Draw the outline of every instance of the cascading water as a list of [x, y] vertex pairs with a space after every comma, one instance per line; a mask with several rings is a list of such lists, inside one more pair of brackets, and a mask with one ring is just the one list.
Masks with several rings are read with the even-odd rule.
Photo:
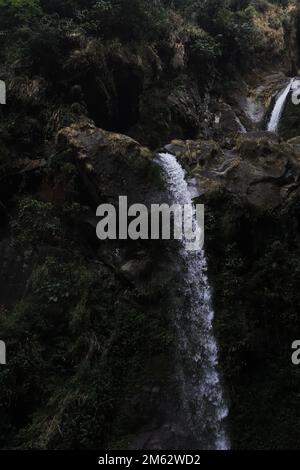
[[294, 79], [291, 79], [288, 84], [286, 88], [280, 93], [275, 103], [274, 109], [273, 109], [270, 120], [268, 125], [267, 130], [271, 132], [277, 132], [280, 120], [286, 101], [287, 98], [291, 89]]
[[[187, 240], [183, 239], [181, 244], [179, 256], [182, 272], [184, 272], [183, 287], [184, 307], [177, 309], [175, 323], [177, 334], [181, 396], [184, 419], [193, 438], [201, 450], [209, 449], [224, 450], [229, 449], [229, 441], [226, 434], [224, 421], [228, 414], [228, 409], [225, 401], [218, 371], [218, 352], [212, 325], [214, 315], [211, 303], [211, 292], [208, 284], [206, 259], [203, 251], [187, 251]], [[169, 187], [170, 198], [174, 204], [192, 204], [192, 200], [185, 177], [184, 171], [174, 156], [168, 153], [160, 153], [159, 162], [165, 172]], [[200, 230], [196, 220], [194, 220], [196, 231]]]
[[236, 114], [235, 117], [236, 121], [240, 128], [240, 132], [243, 133], [247, 133], [247, 129], [246, 128], [242, 123], [238, 116]]

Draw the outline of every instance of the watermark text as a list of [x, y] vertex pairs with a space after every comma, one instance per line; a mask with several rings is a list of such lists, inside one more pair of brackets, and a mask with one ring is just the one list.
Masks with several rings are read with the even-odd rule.
[[96, 214], [101, 219], [97, 226], [96, 231], [97, 237], [101, 240], [124, 240], [128, 239], [135, 240], [182, 240], [184, 246], [187, 251], [199, 251], [203, 248], [204, 242], [204, 206], [200, 204], [192, 205], [194, 204], [175, 204], [171, 206], [167, 204], [152, 204], [150, 210], [143, 204], [135, 204], [128, 206], [127, 196], [119, 196], [119, 208], [111, 204], [103, 204], [98, 207]]
[[0, 340], [0, 365], [6, 365], [6, 346], [5, 342]]
[[292, 361], [293, 365], [297, 365], [296, 366], [300, 365], [300, 340], [295, 340], [292, 344], [292, 348], [294, 351], [292, 355]]
[[0, 104], [5, 105], [6, 103], [6, 85], [4, 81], [0, 80]]

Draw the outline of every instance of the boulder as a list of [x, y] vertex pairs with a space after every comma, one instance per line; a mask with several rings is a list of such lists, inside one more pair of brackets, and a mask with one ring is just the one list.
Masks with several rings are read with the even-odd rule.
[[145, 203], [147, 196], [162, 184], [162, 180], [159, 167], [153, 161], [154, 155], [150, 150], [142, 146], [130, 137], [116, 133], [112, 133], [98, 128], [90, 121], [86, 120], [63, 129], [57, 135], [57, 150], [69, 154], [80, 168], [80, 174], [84, 189], [94, 203], [98, 205], [102, 201], [115, 203], [121, 195], [128, 196], [128, 203]]
[[300, 160], [299, 143], [297, 139], [287, 142], [283, 142], [276, 136], [267, 132], [255, 132], [246, 134], [242, 134], [235, 140], [235, 147], [230, 150], [223, 150], [215, 143], [211, 141], [175, 141], [168, 147], [187, 168], [191, 176], [197, 179], [201, 195], [205, 196], [206, 200], [217, 192], [226, 191], [237, 197], [242, 199], [260, 210], [267, 211], [284, 204], [292, 189], [299, 186], [298, 181], [300, 174]]
[[152, 148], [156, 148], [176, 137], [179, 138], [196, 138], [202, 127], [205, 127], [206, 110], [205, 105], [199, 94], [197, 83], [188, 77], [184, 76], [179, 81], [177, 86], [162, 85], [161, 83], [156, 87], [152, 87], [141, 96], [139, 110], [140, 117], [138, 125], [131, 129], [130, 134], [137, 138]]
[[215, 119], [215, 129], [223, 134], [226, 133], [231, 133], [235, 134], [240, 132], [242, 133], [246, 131], [245, 127], [237, 115], [232, 107], [226, 103], [222, 103], [220, 107], [219, 114]]

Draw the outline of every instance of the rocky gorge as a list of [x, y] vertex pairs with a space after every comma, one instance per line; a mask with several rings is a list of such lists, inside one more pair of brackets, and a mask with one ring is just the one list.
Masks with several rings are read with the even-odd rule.
[[[172, 154], [184, 169], [196, 202], [204, 203], [207, 266], [214, 310], [214, 331], [219, 347], [219, 368], [229, 409], [226, 427], [233, 449], [299, 448], [299, 409], [300, 371], [291, 362], [291, 345], [299, 333], [299, 295], [300, 107], [292, 103], [290, 91], [283, 108], [277, 133], [266, 131], [276, 100], [291, 78], [297, 76], [299, 63], [299, 16], [295, 2], [224, 2], [214, 2], [198, 12], [197, 1], [174, 7], [170, 1], [149, 11], [137, 1], [133, 14], [129, 9], [116, 19], [111, 10], [89, 2], [68, 2], [64, 10], [54, 2], [27, 2], [28, 16], [2, 6], [1, 28], [11, 30], [0, 43], [1, 77], [7, 84], [7, 105], [1, 106], [0, 143], [0, 337], [7, 345], [7, 366], [0, 368], [0, 444], [2, 448], [34, 449], [141, 448], [198, 448], [199, 444], [184, 422], [176, 360], [177, 334], [171, 319], [175, 309], [184, 308], [182, 277], [175, 244], [164, 241], [99, 241], [96, 237], [96, 209], [99, 203], [114, 203], [125, 193], [131, 203], [164, 202], [168, 188], [165, 176], [155, 159], [161, 151]], [[134, 27], [139, 13], [146, 32]]]

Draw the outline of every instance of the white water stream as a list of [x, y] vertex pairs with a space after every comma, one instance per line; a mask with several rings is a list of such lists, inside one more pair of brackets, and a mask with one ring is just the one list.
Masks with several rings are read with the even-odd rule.
[[[182, 406], [186, 423], [189, 431], [202, 450], [209, 449], [224, 450], [229, 449], [230, 445], [225, 428], [224, 421], [228, 414], [228, 409], [224, 397], [223, 390], [218, 371], [218, 351], [213, 332], [213, 323], [214, 313], [212, 308], [210, 287], [208, 283], [206, 258], [203, 250], [196, 252], [186, 250], [188, 241], [182, 240], [179, 256], [180, 269], [184, 274], [183, 288], [184, 306], [177, 309], [175, 322], [177, 334]], [[170, 196], [174, 204], [192, 204], [192, 200], [185, 177], [184, 171], [174, 156], [168, 153], [160, 153], [159, 158], [160, 164], [164, 170], [167, 178]], [[196, 230], [200, 230], [195, 219]]]
[[[213, 331], [213, 323], [214, 313], [212, 308], [211, 293], [207, 276], [207, 264], [204, 251], [193, 252], [188, 250], [188, 240], [182, 239], [179, 257], [180, 269], [183, 274], [183, 296], [184, 300], [176, 312], [175, 324], [177, 334], [178, 368], [178, 372], [181, 390], [180, 391], [181, 406], [188, 431], [201, 450], [210, 449], [225, 450], [230, 448], [230, 442], [226, 432], [225, 421], [228, 415], [228, 410], [218, 370], [218, 350]], [[192, 204], [192, 198], [185, 177], [184, 171], [174, 156], [168, 153], [160, 153], [159, 158], [160, 164], [164, 170], [167, 178], [170, 197], [173, 203], [182, 205], [187, 204]], [[273, 132], [277, 132], [286, 101], [291, 90], [296, 83], [296, 79], [291, 79], [288, 84], [278, 95], [266, 130]], [[236, 117], [242, 133], [248, 132], [240, 120]], [[197, 222], [195, 218], [194, 223], [197, 231]]]
[[291, 90], [291, 89], [294, 79], [291, 79], [286, 87], [278, 96], [275, 103], [267, 129], [268, 131], [276, 133], [278, 129], [281, 116], [288, 96]]

